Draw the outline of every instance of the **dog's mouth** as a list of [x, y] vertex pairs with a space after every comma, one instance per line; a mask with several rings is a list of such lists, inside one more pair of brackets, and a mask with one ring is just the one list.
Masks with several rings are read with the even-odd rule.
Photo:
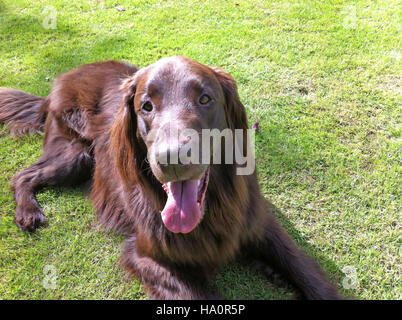
[[196, 180], [177, 181], [165, 183], [164, 182], [163, 187], [168, 197], [167, 201], [164, 208], [161, 213], [163, 222], [167, 228], [169, 230], [174, 233], [188, 233], [195, 229], [201, 220], [203, 212], [203, 205], [209, 180], [209, 173], [210, 169], [208, 168], [205, 173], [200, 179]]

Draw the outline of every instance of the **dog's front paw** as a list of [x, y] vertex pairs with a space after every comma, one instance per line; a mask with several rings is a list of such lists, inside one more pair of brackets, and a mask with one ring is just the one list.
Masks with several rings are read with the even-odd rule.
[[39, 227], [46, 224], [47, 220], [43, 213], [43, 211], [38, 207], [29, 208], [29, 209], [18, 207], [16, 212], [16, 216], [14, 221], [18, 228], [22, 231], [27, 232], [25, 231], [31, 232], [35, 231]]

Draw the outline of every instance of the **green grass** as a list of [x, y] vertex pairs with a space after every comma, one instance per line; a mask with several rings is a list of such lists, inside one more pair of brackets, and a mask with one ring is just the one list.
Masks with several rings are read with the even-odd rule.
[[[257, 162], [262, 192], [276, 205], [281, 222], [303, 249], [316, 258], [345, 295], [361, 299], [401, 299], [401, 207], [401, 6], [399, 1], [236, 1], [164, 1], [0, 1], [0, 86], [14, 87], [39, 95], [46, 96], [56, 75], [84, 63], [108, 59], [126, 60], [143, 67], [163, 57], [179, 54], [188, 56], [205, 64], [220, 66], [237, 78], [241, 98], [247, 108], [250, 124], [259, 120], [261, 129], [257, 134]], [[7, 128], [2, 126], [0, 136], [0, 299], [144, 299], [143, 289], [137, 280], [128, 280], [117, 264], [123, 238], [96, 230], [92, 206], [81, 190], [54, 188], [41, 192], [38, 196], [50, 225], [33, 234], [21, 233], [13, 224], [15, 206], [9, 180], [17, 172], [35, 162], [41, 153], [42, 136], [32, 136], [16, 140], [7, 135]], [[215, 284], [226, 298], [290, 299], [291, 293], [268, 282], [262, 275], [239, 263], [234, 263], [219, 274]], [[44, 265], [57, 267], [57, 288], [46, 290], [42, 287]], [[50, 3], [57, 9], [57, 29], [47, 29], [42, 26], [44, 8]], [[355, 267], [357, 280], [356, 288], [348, 289], [341, 287], [344, 276], [342, 269], [347, 266]], [[126, 10], [119, 13], [115, 5], [123, 6]]]

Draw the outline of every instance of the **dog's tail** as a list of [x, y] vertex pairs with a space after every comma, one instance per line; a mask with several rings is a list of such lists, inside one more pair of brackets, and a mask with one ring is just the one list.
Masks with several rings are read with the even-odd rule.
[[15, 136], [21, 136], [33, 132], [42, 134], [47, 115], [48, 99], [32, 95], [18, 90], [6, 88], [0, 88], [0, 123], [4, 123], [10, 126], [11, 134]]

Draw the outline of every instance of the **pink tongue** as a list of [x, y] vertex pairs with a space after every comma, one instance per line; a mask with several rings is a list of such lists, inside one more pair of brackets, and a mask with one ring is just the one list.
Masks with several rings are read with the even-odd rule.
[[192, 231], [197, 225], [201, 217], [201, 211], [197, 203], [198, 187], [198, 180], [189, 180], [187, 181], [183, 181], [171, 182], [167, 184], [169, 189], [167, 202], [162, 212], [162, 219], [165, 225], [171, 232], [178, 233], [187, 233]]

